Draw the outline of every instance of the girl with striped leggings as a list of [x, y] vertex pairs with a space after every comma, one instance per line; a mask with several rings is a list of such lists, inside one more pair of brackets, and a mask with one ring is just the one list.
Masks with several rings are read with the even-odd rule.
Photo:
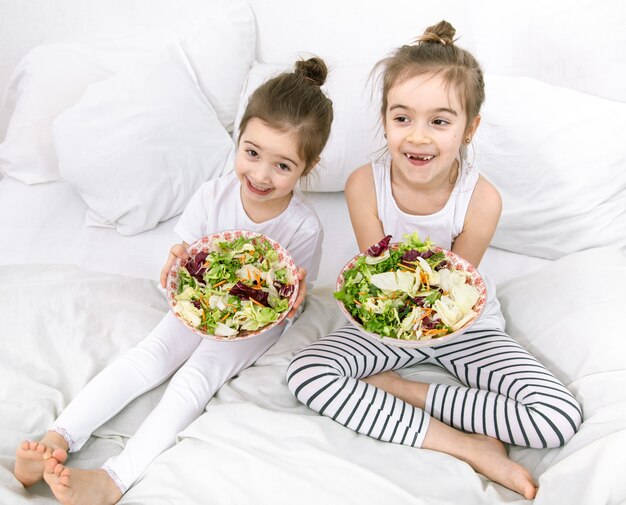
[[[467, 462], [478, 472], [532, 500], [538, 487], [528, 470], [508, 458], [503, 442], [528, 447], [559, 447], [572, 437], [582, 421], [582, 410], [565, 386], [529, 353], [504, 332], [504, 323], [493, 286], [486, 277], [488, 296], [486, 309], [470, 330], [450, 342], [427, 348], [411, 349], [388, 346], [365, 335], [350, 323], [299, 352], [288, 368], [287, 379], [290, 390], [302, 403], [355, 431], [385, 441], [442, 451]], [[494, 234], [502, 209], [498, 191], [466, 161], [467, 148], [480, 123], [479, 109], [484, 99], [483, 73], [474, 57], [454, 43], [454, 28], [445, 21], [427, 29], [414, 45], [404, 46], [378, 64], [382, 69], [382, 118], [388, 153], [381, 160], [356, 169], [347, 181], [345, 193], [359, 249], [364, 250], [390, 233], [396, 241], [414, 231], [478, 266]], [[393, 370], [424, 363], [441, 366], [463, 386], [419, 383], [403, 379]]]

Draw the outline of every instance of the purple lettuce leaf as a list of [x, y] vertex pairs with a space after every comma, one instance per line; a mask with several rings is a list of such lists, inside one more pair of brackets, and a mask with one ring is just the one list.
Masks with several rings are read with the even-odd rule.
[[273, 285], [277, 290], [280, 297], [285, 298], [290, 298], [295, 288], [296, 287], [292, 284], [284, 284], [278, 281], [274, 281]]
[[197, 255], [189, 260], [185, 266], [190, 275], [200, 282], [204, 282], [203, 276], [207, 269], [204, 267], [204, 263], [208, 255], [209, 254], [201, 250]]
[[365, 252], [368, 256], [376, 257], [381, 255], [384, 251], [388, 249], [390, 241], [392, 237], [391, 235], [387, 235], [387, 236], [383, 238], [380, 242], [368, 248]]
[[267, 307], [271, 306], [270, 305], [268, 300], [269, 294], [259, 289], [255, 289], [239, 281], [230, 289], [229, 294], [236, 296], [242, 300], [254, 299], [254, 300]]

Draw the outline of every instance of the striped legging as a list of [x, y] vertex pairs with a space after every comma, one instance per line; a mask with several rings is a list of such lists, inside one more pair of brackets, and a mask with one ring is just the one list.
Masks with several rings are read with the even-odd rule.
[[[512, 338], [498, 330], [471, 330], [449, 343], [427, 348], [410, 349], [388, 346], [365, 335], [349, 324], [303, 349], [293, 360], [287, 369], [287, 381], [290, 389], [297, 399], [312, 409], [360, 433], [385, 441], [420, 447], [428, 427], [430, 416], [463, 431], [485, 434], [511, 444], [537, 448], [562, 446], [576, 432], [582, 420], [581, 408], [562, 383]], [[465, 386], [434, 384], [429, 385], [424, 411], [376, 387], [358, 379], [383, 372], [407, 367], [420, 363], [435, 364], [445, 369]]]

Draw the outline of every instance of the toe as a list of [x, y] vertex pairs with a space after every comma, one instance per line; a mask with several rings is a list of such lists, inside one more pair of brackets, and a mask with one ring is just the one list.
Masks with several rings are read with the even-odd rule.
[[51, 456], [56, 459], [59, 463], [64, 463], [67, 457], [67, 452], [62, 449], [58, 448], [53, 450]]
[[59, 463], [53, 458], [49, 458], [45, 463], [44, 470], [45, 472], [50, 474], [54, 473], [55, 466]]
[[54, 474], [58, 476], [61, 476], [62, 473], [65, 468], [63, 465], [57, 462], [57, 463], [54, 468]]

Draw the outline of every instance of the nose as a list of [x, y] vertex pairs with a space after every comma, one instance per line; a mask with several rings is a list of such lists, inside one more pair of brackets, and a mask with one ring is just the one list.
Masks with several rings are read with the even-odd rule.
[[408, 132], [407, 137], [407, 141], [414, 144], [428, 144], [432, 142], [428, 134], [426, 129], [423, 125], [416, 123]]
[[271, 175], [272, 167], [270, 163], [259, 163], [255, 172], [255, 177], [258, 183], [266, 183], [270, 181]]

